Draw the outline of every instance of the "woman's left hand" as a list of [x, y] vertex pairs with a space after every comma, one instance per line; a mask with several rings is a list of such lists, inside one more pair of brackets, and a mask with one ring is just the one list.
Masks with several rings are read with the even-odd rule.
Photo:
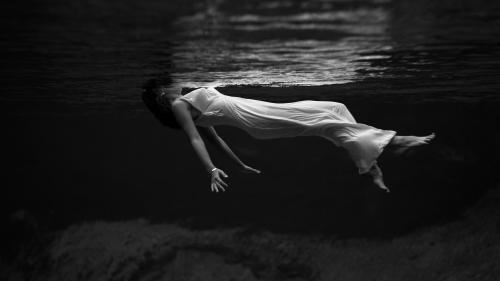
[[251, 167], [245, 164], [243, 164], [242, 169], [243, 172], [248, 173], [253, 173], [260, 174], [261, 172], [261, 171]]

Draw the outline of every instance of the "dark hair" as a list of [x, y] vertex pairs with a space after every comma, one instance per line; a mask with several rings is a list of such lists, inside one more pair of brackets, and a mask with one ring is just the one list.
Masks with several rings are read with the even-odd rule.
[[143, 91], [142, 96], [143, 101], [147, 107], [160, 122], [165, 126], [175, 129], [181, 129], [181, 128], [171, 110], [167, 100], [162, 97], [157, 90], [161, 87], [164, 87], [170, 83], [170, 81], [163, 81], [159, 79], [150, 79], [144, 83], [142, 87]]

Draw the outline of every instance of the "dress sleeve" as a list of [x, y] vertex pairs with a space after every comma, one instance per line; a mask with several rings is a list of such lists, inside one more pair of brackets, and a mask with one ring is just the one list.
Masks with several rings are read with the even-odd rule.
[[204, 88], [200, 88], [200, 89], [195, 90], [188, 93], [179, 98], [179, 99], [183, 100], [187, 102], [197, 109], [203, 114], [206, 111], [209, 104], [209, 101], [206, 92], [208, 91]]

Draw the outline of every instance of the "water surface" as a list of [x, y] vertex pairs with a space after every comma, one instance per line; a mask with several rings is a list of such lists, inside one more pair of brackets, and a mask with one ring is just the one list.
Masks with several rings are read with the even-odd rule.
[[496, 1], [368, 1], [231, 1], [211, 0], [207, 1], [147, 1], [140, 4], [130, 1], [74, 1], [70, 3], [55, 1], [48, 3], [37, 1], [27, 4], [10, 3], [3, 10], [1, 43], [3, 92], [1, 96], [2, 105], [7, 108], [35, 107], [39, 110], [80, 107], [83, 111], [114, 108], [141, 109], [137, 89], [145, 79], [157, 76], [170, 76], [178, 87], [253, 85], [274, 86], [339, 85], [375, 81], [371, 92], [401, 95], [416, 95], [429, 92], [438, 99], [450, 93], [455, 97], [497, 98], [498, 89], [500, 8]]

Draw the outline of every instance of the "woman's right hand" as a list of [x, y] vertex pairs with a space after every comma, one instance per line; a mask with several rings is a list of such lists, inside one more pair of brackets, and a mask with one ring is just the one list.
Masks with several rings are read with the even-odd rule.
[[243, 164], [242, 167], [241, 166], [243, 172], [248, 173], [253, 173], [260, 174], [261, 172], [260, 170], [253, 168], [245, 164]]
[[223, 191], [225, 191], [225, 188], [223, 187], [228, 187], [227, 183], [226, 183], [222, 180], [221, 176], [224, 176], [226, 179], [228, 176], [223, 170], [216, 168], [211, 174], [211, 191], [214, 192], [219, 192], [219, 189]]

